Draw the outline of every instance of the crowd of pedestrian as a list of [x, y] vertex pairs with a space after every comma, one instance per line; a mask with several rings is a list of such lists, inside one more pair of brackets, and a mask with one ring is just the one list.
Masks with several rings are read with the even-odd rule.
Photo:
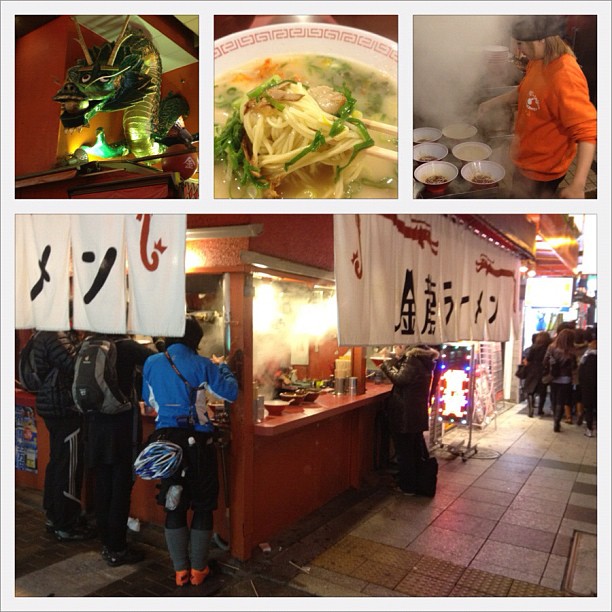
[[553, 430], [557, 433], [561, 431], [561, 423], [580, 426], [586, 423], [585, 435], [592, 438], [594, 434], [594, 421], [596, 417], [597, 379], [597, 327], [576, 328], [574, 323], [562, 323], [557, 328], [554, 338], [545, 330], [532, 336], [532, 344], [523, 351], [522, 366], [520, 373], [522, 380], [522, 391], [527, 401], [528, 417], [545, 416], [546, 401], [550, 390], [550, 403], [553, 420]]

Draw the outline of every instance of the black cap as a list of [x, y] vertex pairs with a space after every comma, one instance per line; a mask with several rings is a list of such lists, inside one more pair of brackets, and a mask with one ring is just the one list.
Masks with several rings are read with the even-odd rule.
[[515, 40], [524, 41], [529, 41], [540, 40], [550, 36], [563, 36], [566, 31], [566, 20], [564, 16], [548, 15], [538, 15], [534, 16], [518, 16], [513, 20], [511, 34]]
[[172, 345], [172, 344], [181, 343], [189, 347], [195, 352], [197, 352], [199, 344], [203, 336], [203, 332], [202, 328], [195, 318], [188, 315], [186, 318], [185, 331], [183, 337], [169, 337], [165, 338], [165, 344], [166, 348]]

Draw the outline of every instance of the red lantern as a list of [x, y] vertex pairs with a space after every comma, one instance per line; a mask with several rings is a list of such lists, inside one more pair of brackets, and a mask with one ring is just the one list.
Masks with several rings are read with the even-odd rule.
[[183, 155], [175, 155], [162, 158], [162, 167], [165, 172], [178, 172], [183, 180], [191, 178], [198, 169], [198, 154], [194, 151], [186, 151], [184, 145], [178, 144], [168, 148], [165, 153], [178, 153], [185, 150]]

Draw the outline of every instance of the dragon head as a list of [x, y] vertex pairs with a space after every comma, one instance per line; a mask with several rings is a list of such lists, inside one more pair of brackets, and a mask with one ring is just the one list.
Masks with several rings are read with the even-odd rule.
[[[85, 43], [77, 20], [73, 17], [77, 30], [78, 38], [84, 53], [84, 59], [78, 59], [76, 65], [68, 69], [65, 82], [60, 90], [54, 95], [53, 100], [62, 104], [61, 121], [65, 128], [77, 128], [89, 125], [89, 119], [98, 112], [104, 110], [111, 111], [121, 109], [143, 97], [148, 91], [146, 77], [141, 76], [142, 58], [137, 54], [132, 53], [124, 44], [133, 34], [129, 32], [125, 34], [131, 17], [128, 16], [118, 37], [114, 43], [106, 43], [100, 47], [88, 49]], [[128, 89], [131, 93], [126, 96]]]

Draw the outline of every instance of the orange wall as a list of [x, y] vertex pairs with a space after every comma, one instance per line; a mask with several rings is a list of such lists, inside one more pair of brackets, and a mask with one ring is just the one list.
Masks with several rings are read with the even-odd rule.
[[263, 232], [258, 236], [249, 238], [249, 249], [258, 253], [274, 256], [293, 262], [316, 267], [329, 271], [334, 271], [334, 251], [333, 214], [233, 214], [227, 215], [189, 214], [187, 221], [188, 229], [199, 228], [263, 223]]

